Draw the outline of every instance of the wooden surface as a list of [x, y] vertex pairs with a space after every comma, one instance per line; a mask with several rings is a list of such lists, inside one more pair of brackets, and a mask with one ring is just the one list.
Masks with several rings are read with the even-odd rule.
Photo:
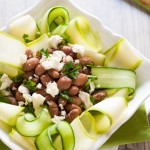
[[[149, 13], [141, 8], [141, 7], [133, 3], [132, 0], [74, 0], [80, 7], [95, 15], [102, 20], [104, 24], [117, 33], [121, 34], [122, 35], [128, 39], [138, 50], [148, 58], [150, 59], [150, 11]], [[0, 0], [0, 28], [7, 23], [10, 18], [25, 9], [29, 7], [36, 2], [38, 1], [36, 0]], [[119, 150], [150, 150], [150, 142], [144, 142], [146, 143], [141, 143], [122, 146], [119, 147]]]

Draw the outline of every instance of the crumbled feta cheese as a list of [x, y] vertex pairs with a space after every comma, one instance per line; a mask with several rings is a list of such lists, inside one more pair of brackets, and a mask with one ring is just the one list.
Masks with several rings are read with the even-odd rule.
[[64, 108], [62, 104], [59, 104], [60, 109], [63, 110]]
[[78, 53], [83, 57], [84, 56], [85, 48], [83, 46], [76, 44], [72, 46], [72, 49], [74, 53]]
[[31, 76], [27, 79], [32, 80], [33, 77]]
[[36, 87], [37, 89], [41, 89], [42, 88], [42, 84], [40, 83], [38, 83]]
[[28, 102], [31, 103], [32, 101], [32, 96], [29, 94], [23, 94], [23, 98], [25, 99], [28, 104]]
[[54, 48], [57, 49], [58, 44], [62, 42], [63, 38], [62, 37], [58, 35], [53, 35], [55, 36], [51, 36], [49, 39], [49, 42], [50, 48]]
[[66, 111], [61, 111], [61, 115], [65, 117], [66, 115]]
[[41, 106], [42, 106], [45, 100], [45, 96], [44, 98], [41, 94], [33, 93], [32, 95], [33, 107], [35, 110], [39, 108]]
[[25, 103], [22, 101], [18, 102], [19, 107], [20, 106], [23, 106]]
[[75, 62], [75, 64], [79, 64], [81, 62], [77, 59], [73, 62]]
[[73, 62], [73, 58], [72, 57], [68, 55], [69, 56], [64, 57], [63, 62], [65, 63], [69, 62]]
[[95, 90], [95, 86], [93, 82], [90, 83], [90, 88], [89, 92], [90, 94]]
[[58, 51], [54, 51], [52, 57], [57, 58], [57, 60], [60, 62], [65, 56], [66, 58], [66, 54], [64, 52], [60, 51], [56, 50]]
[[57, 123], [56, 124], [65, 119], [65, 117], [63, 116], [58, 116], [54, 115], [54, 118], [51, 119], [53, 123]]
[[38, 78], [40, 77], [35, 74], [34, 75], [34, 76], [34, 77]]
[[20, 63], [22, 64], [26, 63], [27, 59], [27, 55], [23, 54], [25, 55], [21, 55], [20, 58]]
[[43, 54], [41, 60], [40, 58], [40, 63], [41, 63], [47, 60], [47, 57], [44, 55]]
[[3, 74], [1, 78], [0, 79], [1, 84], [0, 89], [0, 90], [4, 90], [9, 87], [10, 87], [10, 86], [12, 82], [12, 80], [7, 76], [9, 75]]
[[83, 104], [84, 104], [86, 110], [87, 109], [89, 108], [94, 105], [92, 103], [90, 100], [90, 94], [86, 93], [87, 92], [80, 91], [78, 96], [80, 97]]
[[59, 94], [59, 90], [57, 86], [56, 82], [50, 82], [47, 84], [46, 93], [52, 95], [50, 96], [54, 97]]
[[29, 94], [30, 93], [29, 89], [24, 86], [25, 85], [20, 85], [18, 89], [19, 92], [25, 94]]
[[1, 92], [3, 96], [10, 96], [11, 94], [11, 92], [10, 91], [2, 90]]

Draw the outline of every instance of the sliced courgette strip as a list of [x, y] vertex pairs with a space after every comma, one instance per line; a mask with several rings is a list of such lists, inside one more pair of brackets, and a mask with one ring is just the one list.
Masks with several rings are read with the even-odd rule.
[[59, 150], [57, 149], [62, 150], [60, 149], [65, 150], [73, 150], [74, 148], [75, 143], [74, 134], [72, 128], [69, 123], [68, 123], [65, 121], [61, 121], [56, 124], [54, 124], [50, 126], [38, 136], [35, 143], [39, 150]]
[[28, 113], [18, 118], [16, 124], [16, 128], [19, 133], [25, 136], [34, 136], [38, 135], [46, 128], [51, 124], [51, 117], [47, 109], [45, 108], [44, 108], [41, 113], [40, 113], [38, 117], [36, 117], [32, 114], [30, 114]]
[[94, 81], [95, 85], [99, 88], [104, 89], [102, 88], [111, 89], [115, 88], [114, 89], [118, 88], [119, 89], [123, 88], [127, 88], [129, 89], [129, 93], [131, 94], [135, 91], [136, 83], [136, 76], [135, 72], [127, 69], [114, 68], [108, 67], [92, 67], [91, 69], [92, 75], [97, 76], [98, 78], [98, 79]]
[[[43, 18], [39, 21], [38, 25], [40, 29], [41, 35], [45, 33], [50, 33], [48, 32], [52, 33], [55, 29], [55, 33], [57, 28], [58, 27], [59, 27], [59, 32], [62, 27], [63, 30], [64, 26], [59, 26], [60, 25], [67, 25], [69, 22], [69, 15], [68, 11], [63, 7], [61, 6], [57, 6], [55, 7], [54, 7], [50, 9], [44, 14]], [[65, 33], [65, 30], [64, 31]], [[58, 32], [57, 33], [58, 35]]]

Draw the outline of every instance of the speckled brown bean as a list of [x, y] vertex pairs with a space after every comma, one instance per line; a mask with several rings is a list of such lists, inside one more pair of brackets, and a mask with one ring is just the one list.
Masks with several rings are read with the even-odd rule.
[[40, 77], [40, 79], [42, 83], [42, 84], [46, 86], [51, 80], [52, 82], [52, 78], [47, 74], [43, 75]]
[[71, 123], [74, 119], [80, 115], [80, 113], [78, 109], [74, 109], [72, 110], [67, 114], [65, 118], [67, 122]]
[[52, 97], [52, 96], [47, 94], [45, 97], [45, 100], [46, 102], [51, 101], [55, 101], [56, 99]]
[[67, 55], [69, 55], [72, 51], [71, 47], [69, 46], [64, 46], [60, 49]]
[[39, 77], [33, 77], [32, 80], [33, 81], [36, 83], [39, 83]]
[[57, 105], [54, 101], [50, 101], [46, 104], [48, 104], [48, 108], [50, 113], [52, 116], [53, 118], [55, 114], [56, 115], [58, 116], [59, 114], [59, 110]]
[[77, 57], [77, 53], [71, 52], [69, 55], [74, 59], [78, 58]]
[[72, 86], [68, 89], [67, 94], [70, 96], [74, 96], [78, 94], [79, 92], [79, 88], [76, 86]]
[[18, 105], [18, 104], [17, 100], [13, 97], [9, 96], [8, 99], [9, 103], [13, 105]]
[[72, 84], [76, 86], [83, 86], [88, 80], [88, 76], [86, 74], [80, 73], [79, 74], [76, 79], [74, 79]]
[[42, 54], [38, 51], [36, 53], [36, 58], [38, 58], [40, 60], [42, 58]]
[[23, 66], [24, 71], [27, 72], [31, 71], [36, 68], [39, 62], [39, 59], [35, 58], [31, 58], [27, 60], [27, 61]]
[[34, 73], [33, 69], [32, 71], [28, 72], [25, 72], [24, 77], [25, 80], [28, 80], [30, 76], [31, 77], [32, 77]]
[[77, 96], [73, 96], [71, 97], [72, 99], [71, 103], [72, 103], [79, 106], [81, 103], [81, 99]]
[[83, 57], [78, 60], [80, 60], [80, 64], [83, 66], [89, 65], [93, 65], [94, 63], [92, 59], [88, 57], [84, 57], [86, 56]]
[[82, 112], [82, 109], [78, 106], [74, 104], [68, 103], [67, 103], [65, 107], [66, 112], [69, 112], [74, 109], [78, 109], [81, 115]]
[[46, 71], [42, 65], [41, 64], [37, 64], [39, 65], [35, 68], [35, 75], [39, 76], [43, 75]]
[[29, 59], [33, 57], [33, 52], [29, 49], [27, 49], [25, 53], [27, 57], [27, 59]]
[[99, 91], [93, 94], [93, 99], [94, 97], [95, 102], [98, 102], [104, 99], [106, 96], [107, 95], [106, 92], [102, 91]]
[[49, 74], [51, 78], [56, 79], [58, 79], [60, 76], [59, 72], [53, 69], [49, 69], [51, 70], [48, 70], [48, 74]]
[[49, 48], [48, 51], [49, 54], [53, 54], [54, 49]]
[[64, 76], [62, 77], [57, 81], [57, 85], [60, 91], [61, 89], [61, 91], [69, 89], [72, 83], [72, 80], [69, 78]]
[[18, 91], [17, 90], [15, 97], [18, 102], [23, 101], [24, 103], [25, 99], [23, 98], [23, 94]]
[[39, 89], [35, 92], [38, 94], [40, 94], [45, 97], [47, 96], [47, 95], [46, 91], [43, 89]]
[[63, 105], [64, 107], [67, 103], [67, 100], [63, 98], [60, 97], [58, 101], [58, 103]]
[[89, 68], [85, 67], [84, 66], [82, 70], [81, 68], [81, 73], [88, 75], [92, 74], [91, 73], [91, 70]]

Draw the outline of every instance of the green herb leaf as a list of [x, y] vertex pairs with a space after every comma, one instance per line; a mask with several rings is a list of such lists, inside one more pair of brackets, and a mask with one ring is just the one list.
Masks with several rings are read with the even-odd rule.
[[18, 83], [23, 81], [24, 75], [25, 74], [21, 74], [17, 75], [17, 76], [13, 78], [13, 82]]
[[90, 100], [94, 105], [94, 98], [91, 94], [90, 96]]
[[22, 37], [24, 39], [25, 43], [28, 43], [32, 41], [32, 40], [29, 39], [29, 35], [28, 34], [24, 34]]
[[81, 70], [81, 65], [79, 64], [75, 65], [74, 62], [70, 61], [71, 62], [66, 63], [63, 68], [64, 70], [64, 74], [66, 75], [70, 78], [76, 78], [79, 73], [80, 68]]
[[34, 114], [34, 109], [32, 105], [30, 104], [26, 105], [25, 106], [24, 112], [26, 113], [30, 113]]
[[72, 100], [72, 98], [68, 95], [66, 91], [62, 92], [64, 93], [60, 93], [60, 96], [65, 99], [69, 101], [70, 103]]
[[41, 49], [40, 52], [42, 55], [46, 56], [47, 59], [49, 56], [50, 56], [47, 48], [46, 50], [42, 49]]
[[36, 82], [35, 82], [31, 80], [24, 80], [23, 83], [24, 86], [29, 89], [30, 92], [35, 92], [36, 90]]

